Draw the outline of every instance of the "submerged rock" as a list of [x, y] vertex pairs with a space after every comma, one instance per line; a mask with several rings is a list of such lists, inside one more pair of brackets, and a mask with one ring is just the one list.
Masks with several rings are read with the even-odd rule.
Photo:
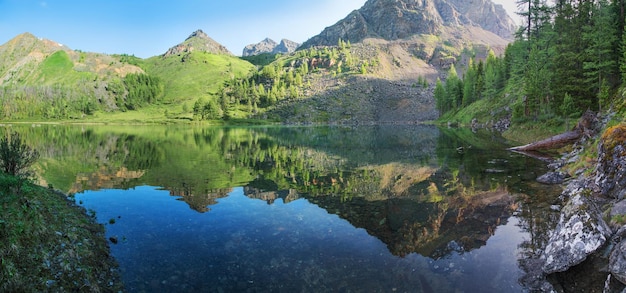
[[537, 181], [544, 184], [560, 184], [564, 182], [565, 178], [566, 177], [564, 173], [560, 172], [549, 172], [537, 178]]
[[562, 209], [560, 218], [556, 228], [552, 233], [545, 249], [541, 257], [545, 262], [542, 269], [547, 274], [566, 271], [571, 267], [581, 263], [592, 253], [602, 246], [612, 234], [611, 229], [602, 218], [600, 212], [594, 202], [589, 199], [585, 194], [584, 184], [580, 184], [580, 182], [573, 182], [566, 190], [570, 198], [566, 206]]

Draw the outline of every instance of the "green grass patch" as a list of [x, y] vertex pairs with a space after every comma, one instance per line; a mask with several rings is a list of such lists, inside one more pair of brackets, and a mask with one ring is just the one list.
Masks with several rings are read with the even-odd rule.
[[68, 55], [65, 51], [60, 50], [54, 53], [44, 60], [41, 66], [41, 70], [43, 78], [54, 78], [60, 75], [66, 74], [71, 71], [73, 67], [73, 63], [70, 59]]

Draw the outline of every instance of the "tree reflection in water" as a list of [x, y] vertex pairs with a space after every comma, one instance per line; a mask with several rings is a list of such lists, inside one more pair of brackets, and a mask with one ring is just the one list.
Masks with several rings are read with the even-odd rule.
[[129, 189], [144, 185], [159, 186], [200, 213], [211, 213], [211, 208], [229, 195], [235, 187], [244, 187], [245, 196], [272, 204], [278, 200], [287, 203], [304, 198], [381, 240], [393, 255], [404, 257], [414, 253], [440, 260], [452, 254], [462, 254], [484, 246], [497, 229], [516, 216], [519, 227], [530, 236], [519, 247], [519, 261], [534, 257], [546, 243], [549, 229], [554, 226], [558, 214], [548, 208], [560, 190], [533, 183], [538, 173], [545, 171], [544, 163], [503, 150], [507, 147], [496, 134], [487, 133], [480, 136], [466, 130], [450, 131], [428, 126], [312, 127], [227, 128], [213, 127], [198, 128], [150, 126], [142, 127], [59, 127], [45, 126], [18, 129], [26, 140], [43, 154], [39, 170], [41, 183], [74, 193], [105, 188]]

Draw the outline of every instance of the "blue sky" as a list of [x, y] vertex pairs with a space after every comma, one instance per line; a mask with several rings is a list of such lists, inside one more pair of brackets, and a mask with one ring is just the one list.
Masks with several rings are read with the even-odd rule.
[[[201, 29], [236, 55], [240, 55], [245, 45], [258, 42], [267, 37], [279, 41], [284, 38], [301, 43], [348, 15], [351, 11], [362, 7], [366, 0], [203, 0], [150, 1], [144, 0], [0, 0], [0, 45], [21, 33], [30, 32], [38, 37], [54, 40], [71, 48], [86, 51], [104, 53], [126, 53], [145, 58], [164, 53], [168, 48], [181, 42], [195, 30]], [[496, 0], [514, 5], [515, 0]]]

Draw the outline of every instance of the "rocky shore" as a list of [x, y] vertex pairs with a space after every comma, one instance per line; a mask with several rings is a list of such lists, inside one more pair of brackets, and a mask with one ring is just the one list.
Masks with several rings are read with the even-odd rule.
[[[538, 292], [591, 292], [626, 292], [626, 201], [623, 197], [626, 193], [626, 124], [621, 124], [607, 128], [600, 133], [611, 118], [607, 118], [594, 127], [593, 132], [575, 144], [572, 151], [549, 165], [554, 171], [540, 177], [539, 181], [548, 184], [564, 184], [564, 189], [558, 201], [552, 206], [560, 211], [560, 217], [558, 223], [551, 232], [549, 239], [536, 258], [524, 260], [522, 265], [527, 275], [520, 280], [531, 290]], [[588, 283], [579, 287], [568, 283], [558, 276], [581, 270], [586, 271], [581, 278], [578, 274], [576, 282]], [[564, 169], [582, 160], [592, 160], [592, 168], [581, 167]], [[591, 281], [592, 275], [596, 278], [605, 278], [603, 287]]]

